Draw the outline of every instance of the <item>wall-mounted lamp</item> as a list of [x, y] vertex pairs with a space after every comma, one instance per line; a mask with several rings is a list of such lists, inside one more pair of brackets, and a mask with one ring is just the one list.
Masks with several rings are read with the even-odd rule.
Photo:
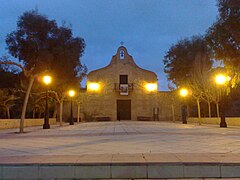
[[146, 90], [150, 92], [156, 91], [157, 89], [157, 84], [155, 83], [147, 83], [145, 86]]
[[92, 91], [97, 91], [101, 88], [100, 87], [99, 83], [89, 83], [88, 85], [88, 89]]

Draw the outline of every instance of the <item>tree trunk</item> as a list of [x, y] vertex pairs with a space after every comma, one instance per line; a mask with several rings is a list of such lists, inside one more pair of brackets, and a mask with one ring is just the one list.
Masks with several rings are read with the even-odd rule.
[[32, 118], [35, 119], [35, 107], [33, 110]]
[[208, 100], [208, 109], [209, 117], [211, 117], [211, 104]]
[[198, 118], [201, 118], [201, 114], [200, 103], [199, 99], [195, 100], [197, 101], [198, 115]]
[[40, 118], [38, 119], [42, 118], [42, 112], [39, 112], [38, 118]]
[[78, 103], [77, 110], [77, 121], [79, 124], [80, 114], [80, 103]]
[[56, 118], [57, 114], [57, 104], [55, 100], [54, 103], [54, 110], [52, 118]]
[[197, 101], [198, 115], [198, 120], [199, 124], [201, 124], [200, 117], [201, 119], [201, 114], [200, 103], [199, 99], [195, 100]]
[[6, 108], [7, 119], [10, 119], [10, 109], [11, 108], [7, 107]]
[[27, 91], [25, 97], [22, 109], [20, 124], [20, 133], [23, 133], [24, 131], [24, 120], [25, 118], [27, 105], [30, 93], [34, 80], [34, 78], [32, 77], [30, 77], [30, 81], [29, 82]]
[[172, 110], [172, 119], [174, 123], [175, 121], [175, 117], [174, 106], [175, 105], [171, 104]]
[[63, 101], [60, 101], [60, 109], [59, 116], [60, 122], [60, 126], [62, 126], [62, 121], [63, 107]]
[[219, 109], [219, 105], [220, 104], [216, 103], [216, 107], [217, 115], [218, 119], [220, 116]]

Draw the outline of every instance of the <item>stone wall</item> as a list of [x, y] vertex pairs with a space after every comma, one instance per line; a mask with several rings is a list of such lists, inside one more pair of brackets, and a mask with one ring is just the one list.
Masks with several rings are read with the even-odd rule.
[[[176, 100], [171, 96], [173, 96], [171, 92], [164, 92], [150, 93], [144, 92], [143, 94], [133, 93], [133, 92], [128, 96], [119, 97], [120, 95], [116, 93], [114, 96], [110, 94], [110, 95], [102, 93], [92, 93], [90, 94], [85, 92], [83, 95], [83, 99], [80, 106], [81, 116], [81, 120], [87, 121], [92, 119], [93, 121], [95, 117], [110, 117], [113, 121], [117, 119], [117, 114], [116, 110], [117, 108], [116, 99], [131, 99], [131, 106], [132, 110], [131, 114], [132, 114], [131, 120], [137, 120], [137, 117], [153, 117], [153, 108], [159, 108], [159, 120], [162, 121], [173, 121], [173, 120], [177, 121], [181, 119], [180, 102]], [[66, 117], [65, 119], [69, 118], [70, 112], [70, 103], [65, 101], [65, 106], [64, 113]], [[77, 117], [77, 105], [75, 102], [73, 105], [73, 114], [76, 119]], [[173, 117], [174, 114], [174, 119]]]
[[[0, 129], [6, 129], [15, 128], [19, 128], [20, 124], [20, 119], [0, 119]], [[24, 127], [35, 126], [42, 126], [44, 122], [44, 119], [25, 119], [24, 122]], [[56, 124], [56, 118], [50, 118], [49, 121], [50, 124]]]

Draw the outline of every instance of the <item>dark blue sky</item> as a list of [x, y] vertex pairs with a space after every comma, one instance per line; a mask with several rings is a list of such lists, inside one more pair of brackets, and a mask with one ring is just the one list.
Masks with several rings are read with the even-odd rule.
[[207, 29], [216, 19], [217, 13], [216, 0], [0, 0], [0, 56], [6, 54], [5, 46], [5, 38], [8, 33], [16, 29], [17, 18], [25, 11], [38, 8], [39, 12], [49, 17], [49, 19], [55, 19], [60, 24], [64, 21], [71, 25], [75, 36], [80, 36], [84, 38], [87, 46], [82, 61], [88, 66], [89, 71], [100, 68], [108, 64], [119, 46], [121, 41], [125, 42], [124, 45], [140, 67], [153, 71], [158, 74], [159, 84], [159, 90], [167, 90], [167, 83], [166, 75], [163, 71], [163, 56], [170, 47], [172, 45], [182, 38], [189, 37], [193, 35], [204, 34]]

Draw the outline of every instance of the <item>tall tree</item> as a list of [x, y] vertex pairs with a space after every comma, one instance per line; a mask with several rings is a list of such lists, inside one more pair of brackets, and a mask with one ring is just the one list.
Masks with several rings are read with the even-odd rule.
[[198, 107], [198, 116], [200, 117], [201, 112], [200, 111], [200, 101], [203, 95], [203, 88], [204, 83], [203, 79], [205, 75], [212, 67], [212, 63], [204, 38], [200, 36], [196, 36], [189, 39], [185, 39], [180, 41], [176, 44], [172, 46], [165, 56], [163, 61], [165, 66], [164, 70], [168, 75], [168, 80], [175, 84], [177, 88], [183, 86], [189, 87], [192, 91], [192, 95], [195, 99]]
[[27, 104], [29, 96], [34, 80], [45, 72], [49, 72], [50, 70], [57, 74], [60, 73], [65, 75], [69, 75], [68, 78], [81, 73], [81, 71], [76, 71], [84, 67], [81, 63], [80, 58], [83, 54], [85, 47], [85, 43], [83, 39], [78, 37], [74, 38], [72, 35], [72, 31], [69, 27], [63, 26], [58, 27], [55, 20], [49, 20], [47, 17], [40, 14], [36, 11], [28, 11], [19, 17], [17, 24], [17, 30], [9, 34], [6, 39], [7, 47], [11, 55], [19, 60], [20, 63], [6, 61], [2, 63], [16, 65], [21, 68], [24, 73], [29, 79], [29, 83], [26, 94], [23, 106], [22, 111], [20, 126], [20, 132], [23, 132], [24, 122]]
[[218, 0], [218, 5], [219, 15], [217, 20], [208, 30], [206, 35], [206, 39], [210, 49], [211, 49], [213, 56], [216, 60], [220, 60], [223, 61], [225, 66], [228, 70], [228, 74], [231, 74], [232, 80], [232, 86], [235, 86], [240, 80], [240, 63], [239, 59], [240, 55], [240, 1], [236, 0]]

